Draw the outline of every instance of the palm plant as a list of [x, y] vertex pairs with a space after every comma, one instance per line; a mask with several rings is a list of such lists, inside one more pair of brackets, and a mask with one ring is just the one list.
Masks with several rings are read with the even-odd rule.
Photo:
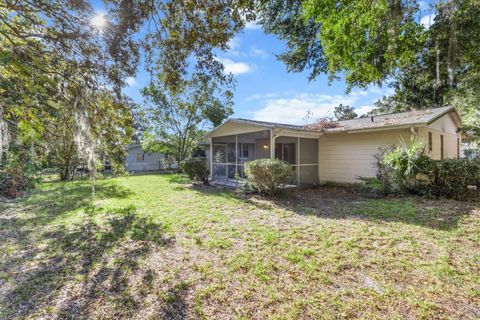
[[401, 136], [400, 141], [400, 145], [393, 149], [391, 152], [387, 153], [383, 159], [383, 164], [392, 168], [398, 188], [405, 191], [411, 187], [415, 182], [415, 178], [420, 168], [418, 163], [422, 162], [425, 157], [423, 150], [423, 141], [416, 135], [412, 135], [409, 144]]

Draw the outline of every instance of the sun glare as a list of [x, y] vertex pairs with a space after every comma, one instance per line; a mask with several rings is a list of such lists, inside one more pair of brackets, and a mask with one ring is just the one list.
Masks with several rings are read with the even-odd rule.
[[106, 23], [106, 20], [104, 14], [100, 13], [97, 14], [97, 15], [92, 18], [91, 22], [92, 26], [98, 29], [100, 29], [104, 27]]

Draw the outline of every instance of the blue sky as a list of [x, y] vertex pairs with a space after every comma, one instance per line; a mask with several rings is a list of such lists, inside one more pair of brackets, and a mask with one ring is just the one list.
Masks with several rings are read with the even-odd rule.
[[[275, 54], [282, 53], [285, 44], [273, 36], [267, 35], [255, 24], [251, 22], [243, 32], [230, 41], [230, 50], [219, 54], [220, 60], [224, 63], [226, 71], [233, 73], [237, 81], [234, 99], [234, 117], [297, 124], [303, 124], [325, 116], [333, 116], [333, 108], [341, 103], [355, 107], [358, 114], [367, 113], [373, 106], [375, 101], [385, 95], [392, 94], [392, 90], [385, 85], [381, 86], [371, 86], [365, 90], [353, 89], [349, 95], [345, 93], [346, 85], [343, 80], [336, 81], [329, 84], [326, 75], [321, 75], [314, 81], [308, 81], [308, 72], [300, 73], [288, 73], [284, 64], [276, 59]], [[129, 86], [123, 91], [139, 104], [144, 101], [139, 92], [149, 81], [149, 75], [141, 67], [136, 77], [128, 80]], [[428, 3], [423, 3], [422, 21], [427, 27], [433, 19], [426, 7]], [[306, 114], [310, 112], [310, 118], [305, 120]]]
[[[392, 91], [385, 86], [383, 88], [372, 86], [366, 90], [354, 89], [349, 95], [345, 94], [346, 84], [342, 81], [337, 81], [329, 85], [326, 75], [321, 75], [314, 81], [308, 82], [308, 72], [302, 73], [288, 73], [284, 64], [276, 59], [275, 54], [281, 53], [284, 48], [284, 44], [271, 35], [267, 35], [254, 24], [250, 24], [245, 31], [231, 40], [229, 51], [220, 53], [219, 58], [224, 64], [226, 71], [233, 73], [237, 82], [234, 98], [234, 117], [297, 124], [302, 124], [324, 116], [333, 116], [333, 108], [341, 103], [356, 107], [359, 113], [364, 113], [370, 110], [377, 99]], [[149, 82], [149, 75], [141, 69], [135, 79], [129, 79], [130, 86], [123, 91], [137, 102], [141, 103], [143, 99], [138, 91]], [[303, 120], [309, 111], [312, 117], [308, 120]]]

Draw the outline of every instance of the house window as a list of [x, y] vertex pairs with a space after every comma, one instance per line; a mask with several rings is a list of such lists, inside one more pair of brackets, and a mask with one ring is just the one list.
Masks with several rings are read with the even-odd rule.
[[440, 135], [440, 158], [443, 159], [444, 159], [444, 136], [442, 135]]
[[432, 152], [433, 148], [433, 141], [432, 132], [429, 132], [428, 135], [428, 144], [429, 152]]
[[144, 160], [144, 154], [142, 153], [138, 153], [137, 156], [137, 162], [145, 161]]
[[247, 159], [249, 158], [249, 145], [245, 143], [241, 143], [241, 147], [240, 158]]

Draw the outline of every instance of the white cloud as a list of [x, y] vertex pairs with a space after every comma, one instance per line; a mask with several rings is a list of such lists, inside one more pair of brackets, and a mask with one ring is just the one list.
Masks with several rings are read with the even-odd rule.
[[374, 85], [372, 86], [370, 86], [367, 91], [369, 92], [367, 93], [372, 93], [377, 95], [381, 95], [384, 94], [384, 89], [381, 87]]
[[252, 46], [250, 51], [250, 55], [254, 57], [258, 57], [263, 59], [268, 58], [269, 54], [265, 50], [258, 48], [254, 46]]
[[[358, 97], [350, 95], [344, 95], [307, 94], [303, 93], [289, 98], [276, 98], [266, 99], [262, 108], [254, 112], [253, 117], [255, 120], [259, 120], [297, 124], [303, 124], [312, 122], [319, 118], [329, 116], [333, 116], [333, 111], [334, 107], [340, 104], [351, 105], [357, 101]], [[310, 119], [305, 120], [306, 115], [310, 113], [311, 115]]]
[[127, 77], [125, 81], [128, 86], [134, 86], [136, 83], [136, 79], [133, 77]]
[[433, 14], [427, 15], [421, 18], [420, 23], [424, 28], [429, 29], [432, 24], [434, 23], [434, 19], [436, 15], [434, 12]]
[[238, 37], [233, 37], [235, 38], [231, 38], [228, 42], [228, 45], [230, 49], [230, 50], [234, 50], [238, 48], [240, 45], [241, 39]]
[[240, 56], [244, 56], [244, 54], [238, 50], [241, 44], [241, 38], [239, 37], [233, 37], [235, 38], [231, 38], [228, 42], [229, 49], [226, 52], [226, 54], [230, 56], [234, 56], [238, 57]]
[[224, 68], [225, 72], [234, 74], [235, 75], [243, 74], [252, 72], [256, 69], [255, 65], [244, 62], [235, 62], [230, 59], [226, 58], [219, 58], [219, 60], [224, 66]]
[[355, 108], [355, 113], [359, 114], [357, 115], [360, 116], [366, 114], [371, 111], [374, 107], [373, 105], [365, 105], [363, 106], [362, 106]]
[[261, 26], [257, 24], [257, 23], [253, 21], [250, 21], [246, 23], [245, 28], [245, 29], [250, 30], [257, 30], [261, 28]]
[[[246, 98], [247, 101], [258, 100], [264, 100], [281, 97], [282, 95], [282, 93], [278, 92], [271, 92], [273, 93], [259, 94], [254, 94]], [[284, 93], [283, 95], [288, 94], [297, 94], [294, 92], [290, 92], [288, 93]]]
[[[316, 119], [324, 117], [333, 117], [334, 108], [340, 104], [347, 105], [355, 107], [355, 111], [359, 116], [367, 113], [373, 109], [376, 100], [384, 95], [388, 95], [389, 88], [385, 89], [377, 87], [371, 87], [366, 90], [356, 90], [347, 95], [334, 95], [322, 94], [300, 93], [291, 91], [281, 93], [281, 92], [252, 95], [245, 100], [250, 101], [258, 101], [261, 107], [257, 110], [253, 112], [253, 119], [267, 121], [296, 124], [302, 124], [314, 122]], [[308, 113], [310, 117], [305, 119]]]

